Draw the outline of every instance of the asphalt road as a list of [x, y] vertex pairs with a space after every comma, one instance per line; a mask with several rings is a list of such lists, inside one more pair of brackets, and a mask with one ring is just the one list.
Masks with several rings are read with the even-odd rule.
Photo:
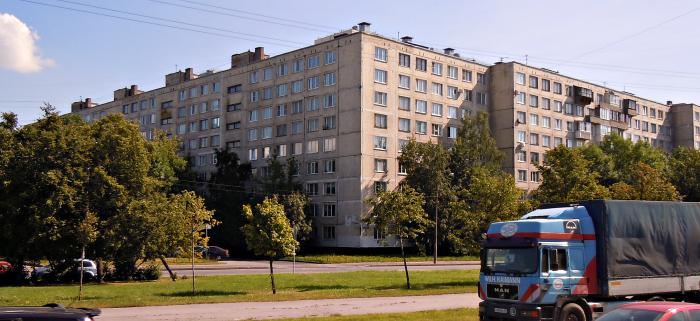
[[474, 292], [467, 294], [457, 294], [393, 297], [358, 298], [264, 302], [251, 302], [179, 305], [166, 306], [123, 308], [108, 308], [102, 309], [102, 315], [95, 320], [99, 321], [136, 320], [174, 320], [178, 321], [195, 320], [225, 321], [223, 320], [271, 319], [337, 315], [351, 315], [381, 313], [395, 313], [464, 308], [477, 308], [480, 300]]
[[[273, 265], [275, 273], [325, 273], [342, 272], [365, 271], [396, 271], [403, 270], [403, 263], [395, 262], [377, 262], [334, 264], [303, 263], [299, 262], [295, 264], [288, 261], [276, 261]], [[200, 276], [265, 274], [269, 273], [269, 261], [223, 261], [218, 264], [206, 265], [195, 265], [195, 275]], [[409, 270], [414, 271], [453, 270], [478, 270], [480, 267], [478, 261], [446, 261], [442, 262], [438, 261], [437, 265], [430, 262], [409, 262]], [[191, 267], [186, 265], [172, 265], [171, 269], [179, 275], [191, 275]], [[163, 277], [168, 277], [167, 272], [163, 270]]]

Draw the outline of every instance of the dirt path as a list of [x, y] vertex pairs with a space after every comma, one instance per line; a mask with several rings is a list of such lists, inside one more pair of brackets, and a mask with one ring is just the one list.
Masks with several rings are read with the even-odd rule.
[[409, 312], [463, 308], [477, 308], [480, 300], [474, 292], [467, 294], [457, 294], [393, 297], [359, 298], [268, 302], [250, 302], [207, 304], [178, 305], [151, 307], [117, 308], [107, 308], [102, 310], [102, 315], [96, 321], [129, 320], [175, 320], [179, 321], [192, 320], [214, 320], [218, 321], [231, 320], [291, 318], [318, 316]]

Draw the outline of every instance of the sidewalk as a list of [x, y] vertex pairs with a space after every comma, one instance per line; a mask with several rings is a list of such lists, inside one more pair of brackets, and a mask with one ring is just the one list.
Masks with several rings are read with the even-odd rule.
[[[269, 262], [265, 260], [251, 260], [237, 261], [221, 261], [216, 264], [201, 264], [195, 265], [195, 270], [218, 270], [241, 269], [269, 269]], [[296, 262], [296, 267], [301, 269], [310, 267], [319, 268], [327, 267], [329, 270], [344, 267], [388, 267], [403, 266], [403, 262], [367, 262], [345, 263], [328, 263], [324, 264], [320, 263]], [[444, 267], [455, 266], [453, 267], [480, 265], [480, 261], [438, 261], [436, 265], [429, 261], [406, 262], [409, 267], [424, 266], [440, 266]], [[191, 265], [185, 264], [170, 264], [172, 270], [187, 270], [191, 269]], [[275, 269], [278, 265], [287, 266], [294, 264], [290, 261], [274, 261]]]
[[310, 300], [267, 302], [253, 302], [201, 304], [125, 308], [108, 308], [102, 309], [102, 315], [95, 320], [99, 321], [136, 320], [174, 320], [178, 321], [201, 320], [223, 321], [230, 320], [295, 318], [319, 316], [371, 314], [378, 313], [396, 313], [465, 308], [477, 308], [480, 300], [474, 292], [466, 294], [455, 294], [415, 296]]

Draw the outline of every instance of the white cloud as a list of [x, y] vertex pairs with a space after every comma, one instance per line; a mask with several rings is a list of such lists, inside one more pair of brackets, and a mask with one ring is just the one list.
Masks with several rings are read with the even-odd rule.
[[0, 13], [0, 68], [4, 68], [16, 71], [22, 73], [29, 73], [41, 71], [45, 67], [49, 67], [55, 65], [53, 60], [44, 58], [39, 55], [35, 42], [39, 38], [37, 34], [30, 29], [26, 24], [13, 15], [5, 13]]

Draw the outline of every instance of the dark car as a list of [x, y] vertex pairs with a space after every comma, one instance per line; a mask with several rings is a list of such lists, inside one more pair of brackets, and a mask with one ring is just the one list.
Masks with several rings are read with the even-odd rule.
[[680, 302], [637, 302], [623, 305], [600, 317], [597, 321], [685, 321], [693, 321], [700, 320], [700, 304], [696, 304]]
[[221, 259], [225, 259], [229, 257], [229, 251], [223, 248], [216, 246], [202, 247], [204, 246], [196, 246], [195, 248], [195, 252], [200, 253], [202, 253], [203, 256], [207, 258], [211, 258], [219, 260]]
[[72, 308], [66, 308], [58, 304], [49, 304], [41, 307], [0, 307], [0, 321], [15, 321], [19, 320], [26, 321], [42, 321], [46, 320], [61, 321], [94, 321], [93, 317], [97, 316], [102, 312], [98, 309]]

